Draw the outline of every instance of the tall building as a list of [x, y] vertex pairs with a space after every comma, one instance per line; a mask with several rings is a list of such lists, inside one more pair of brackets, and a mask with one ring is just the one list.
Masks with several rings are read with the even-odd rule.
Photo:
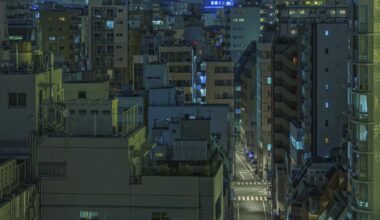
[[92, 79], [110, 79], [111, 91], [113, 93], [117, 92], [122, 85], [132, 83], [128, 76], [128, 9], [126, 0], [108, 0], [104, 1], [100, 0], [92, 0], [89, 2], [90, 42], [90, 64], [93, 74]]
[[80, 41], [81, 33], [79, 28], [80, 20], [81, 10], [71, 9], [65, 9], [46, 9], [41, 11], [38, 25], [41, 35], [41, 47], [45, 54], [45, 57], [50, 57], [51, 54], [54, 54], [54, 61], [56, 65], [66, 69], [66, 71], [78, 71], [84, 68], [84, 64], [80, 62], [81, 60], [81, 39]]
[[380, 194], [378, 187], [380, 183], [380, 174], [378, 170], [380, 167], [380, 153], [379, 149], [380, 143], [380, 109], [379, 105], [380, 97], [380, 77], [379, 73], [380, 67], [379, 45], [380, 41], [380, 2], [375, 0], [365, 1], [360, 0], [356, 1], [352, 1], [352, 19], [350, 23], [351, 31], [351, 54], [349, 74], [350, 95], [349, 104], [351, 113], [349, 118], [350, 136], [349, 146], [351, 163], [350, 185], [352, 190], [352, 198], [351, 203], [352, 219], [380, 219], [380, 202], [379, 198]]
[[246, 5], [232, 8], [227, 11], [227, 24], [229, 31], [227, 40], [229, 47], [230, 55], [232, 62], [237, 62], [246, 49], [252, 41], [258, 41], [260, 34], [260, 8]]

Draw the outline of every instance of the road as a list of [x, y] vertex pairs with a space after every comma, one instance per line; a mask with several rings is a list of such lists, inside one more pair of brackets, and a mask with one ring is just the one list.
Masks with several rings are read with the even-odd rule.
[[236, 169], [236, 180], [232, 183], [232, 187], [235, 193], [234, 197], [235, 211], [235, 220], [271, 220], [269, 212], [270, 207], [268, 206], [266, 184], [263, 182], [259, 181], [253, 173], [254, 168], [252, 167], [246, 159], [246, 156], [240, 151], [236, 153], [236, 158], [235, 163]]

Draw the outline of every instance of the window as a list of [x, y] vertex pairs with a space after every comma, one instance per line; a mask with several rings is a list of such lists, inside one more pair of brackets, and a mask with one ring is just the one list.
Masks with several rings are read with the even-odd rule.
[[75, 110], [71, 109], [69, 111], [70, 115], [75, 115]]
[[329, 68], [325, 68], [325, 72], [329, 72]]
[[26, 105], [26, 93], [9, 93], [8, 96], [8, 107], [25, 107]]
[[368, 132], [367, 125], [360, 124], [359, 127], [359, 141], [360, 141], [364, 142], [368, 140]]
[[329, 86], [326, 82], [325, 87], [325, 91], [328, 91], [329, 90]]
[[49, 36], [48, 39], [50, 41], [55, 41], [56, 39], [56, 37], [54, 36]]
[[106, 23], [106, 29], [109, 30], [113, 30], [114, 28], [114, 21], [112, 20], [107, 20]]
[[38, 165], [38, 172], [40, 177], [64, 177], [66, 176], [65, 169], [65, 162], [39, 162]]
[[91, 110], [90, 113], [92, 115], [97, 115], [98, 114], [98, 110]]
[[267, 77], [267, 84], [270, 85], [272, 84], [272, 80], [271, 77]]
[[96, 211], [80, 211], [80, 220], [98, 220], [99, 218], [99, 213]]
[[110, 115], [112, 113], [108, 110], [104, 110], [102, 111], [103, 115]]
[[116, 36], [121, 37], [123, 36], [123, 33], [117, 33]]
[[151, 216], [151, 220], [170, 220], [170, 219], [167, 213], [165, 212], [153, 212]]
[[79, 110], [78, 113], [80, 115], [87, 115], [87, 110]]
[[65, 22], [63, 21], [65, 21], [65, 17], [59, 17], [59, 21]]
[[326, 143], [324, 144], [329, 144], [329, 139], [330, 138], [326, 137], [324, 142]]
[[325, 108], [328, 109], [329, 107], [329, 102], [326, 101], [325, 104]]
[[325, 30], [325, 34], [324, 32], [325, 36], [329, 36], [329, 30]]
[[78, 99], [86, 99], [86, 91], [79, 91], [78, 94]]
[[327, 120], [325, 120], [325, 127], [328, 127], [329, 121]]
[[329, 54], [329, 49], [327, 48], [325, 48], [325, 54]]

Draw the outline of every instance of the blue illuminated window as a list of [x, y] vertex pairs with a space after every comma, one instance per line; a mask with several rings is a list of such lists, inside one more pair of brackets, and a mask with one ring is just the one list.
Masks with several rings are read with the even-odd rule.
[[328, 109], [329, 107], [329, 102], [326, 101], [325, 104], [325, 108]]
[[107, 21], [106, 22], [106, 29], [111, 30], [114, 28], [114, 21], [113, 20], [109, 20]]
[[324, 32], [325, 36], [329, 36], [329, 30], [325, 30], [325, 34]]

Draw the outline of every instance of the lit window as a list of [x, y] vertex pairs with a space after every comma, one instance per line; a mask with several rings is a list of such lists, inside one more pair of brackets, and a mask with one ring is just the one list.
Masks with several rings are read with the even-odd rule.
[[55, 41], [56, 37], [55, 39], [55, 36], [49, 36], [48, 39], [50, 41]]
[[59, 17], [59, 20], [63, 22], [65, 21], [65, 17]]
[[325, 139], [325, 144], [329, 144], [329, 138], [327, 136]]
[[325, 108], [328, 109], [329, 107], [329, 102], [326, 101], [325, 104]]
[[325, 36], [329, 36], [329, 30], [325, 30]]
[[80, 220], [97, 220], [99, 217], [99, 213], [96, 211], [80, 211]]
[[113, 20], [109, 20], [107, 21], [106, 22], [106, 29], [111, 30], [114, 28], [114, 21]]
[[327, 84], [325, 84], [325, 91], [328, 91], [329, 89], [329, 85]]
[[272, 84], [272, 80], [271, 77], [267, 77], [267, 84], [270, 85]]
[[341, 15], [345, 15], [346, 14], [346, 10], [342, 9], [340, 10], [339, 11], [340, 16]]

